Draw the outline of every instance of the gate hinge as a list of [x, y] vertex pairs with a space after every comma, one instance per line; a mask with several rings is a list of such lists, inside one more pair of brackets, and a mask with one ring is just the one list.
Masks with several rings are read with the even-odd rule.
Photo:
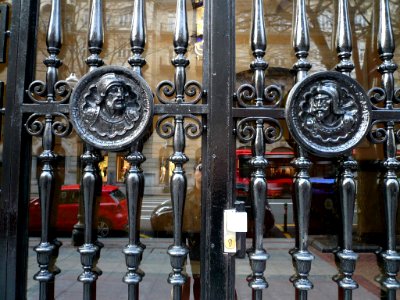
[[9, 34], [8, 30], [7, 32], [8, 21], [8, 17], [9, 9], [8, 5], [3, 3], [4, 4], [0, 4], [0, 63], [4, 63], [6, 58], [6, 45], [7, 37]]

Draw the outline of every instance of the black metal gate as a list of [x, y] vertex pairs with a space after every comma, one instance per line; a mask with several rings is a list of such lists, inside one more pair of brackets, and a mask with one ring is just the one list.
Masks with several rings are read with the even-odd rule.
[[[0, 226], [0, 299], [24, 299], [26, 295], [29, 190], [30, 186], [31, 136], [39, 136], [42, 142], [42, 151], [39, 157], [42, 165], [38, 183], [42, 219], [40, 243], [36, 247], [38, 268], [35, 278], [40, 286], [40, 299], [54, 299], [54, 283], [59, 272], [56, 263], [61, 246], [51, 231], [51, 210], [57, 183], [55, 171], [57, 163], [55, 139], [67, 137], [73, 129], [84, 142], [84, 150], [81, 156], [82, 174], [80, 183], [83, 200], [83, 242], [79, 249], [82, 271], [78, 279], [83, 284], [82, 299], [96, 299], [96, 280], [101, 274], [97, 266], [102, 247], [93, 230], [96, 219], [96, 198], [101, 192], [100, 164], [103, 151], [115, 152], [128, 151], [124, 159], [130, 164], [125, 176], [129, 215], [129, 237], [123, 250], [127, 271], [123, 280], [127, 285], [127, 299], [140, 299], [139, 285], [146, 278], [139, 267], [145, 247], [140, 240], [138, 220], [146, 186], [142, 164], [145, 160], [142, 147], [152, 133], [172, 142], [173, 152], [169, 159], [173, 166], [169, 186], [174, 218], [173, 229], [173, 244], [167, 249], [172, 271], [167, 279], [171, 286], [173, 299], [181, 299], [182, 287], [187, 279], [182, 270], [189, 251], [182, 237], [182, 222], [187, 186], [185, 166], [189, 159], [185, 153], [186, 139], [202, 138], [202, 176], [201, 299], [235, 299], [235, 254], [226, 250], [224, 228], [224, 210], [241, 208], [235, 193], [236, 147], [239, 142], [252, 147], [252, 172], [249, 185], [254, 221], [253, 246], [247, 251], [252, 272], [248, 280], [254, 299], [261, 299], [269, 294], [265, 277], [269, 255], [265, 249], [263, 227], [268, 196], [266, 145], [278, 142], [285, 135], [295, 150], [293, 189], [293, 204], [295, 209], [296, 245], [290, 251], [295, 272], [291, 279], [298, 299], [306, 299], [313, 286], [309, 275], [314, 257], [308, 249], [308, 233], [312, 188], [310, 172], [312, 157], [338, 158], [336, 181], [340, 201], [342, 228], [337, 229], [340, 239], [337, 252], [338, 273], [334, 278], [339, 287], [338, 298], [350, 299], [358, 284], [353, 278], [358, 255], [353, 250], [353, 217], [357, 191], [355, 174], [359, 163], [352, 157], [355, 147], [368, 135], [371, 143], [383, 143], [382, 200], [385, 206], [386, 240], [378, 254], [382, 264], [381, 284], [384, 298], [395, 299], [399, 283], [397, 279], [400, 257], [396, 249], [396, 219], [399, 184], [396, 172], [400, 165], [396, 158], [399, 114], [399, 91], [395, 89], [394, 39], [390, 16], [391, 0], [379, 0], [379, 22], [377, 37], [377, 47], [380, 59], [381, 86], [367, 91], [351, 76], [354, 66], [352, 59], [352, 37], [347, 0], [338, 0], [337, 13], [336, 51], [338, 61], [334, 71], [324, 71], [309, 75], [311, 64], [308, 60], [310, 48], [310, 39], [305, 0], [296, 0], [293, 11], [293, 48], [296, 61], [292, 68], [295, 85], [286, 97], [278, 85], [266, 85], [267, 62], [265, 58], [267, 45], [263, 0], [248, 1], [252, 6], [250, 46], [254, 59], [251, 63], [252, 79], [236, 88], [235, 55], [235, 0], [193, 1], [204, 5], [204, 38], [203, 83], [186, 79], [189, 35], [185, 0], [176, 0], [175, 32], [172, 38], [174, 79], [161, 81], [152, 92], [146, 80], [144, 50], [153, 46], [146, 45], [145, 0], [132, 1], [132, 28], [129, 40], [132, 54], [126, 58], [131, 67], [103, 66], [104, 21], [102, 0], [91, 0], [87, 40], [87, 73], [73, 87], [59, 77], [63, 16], [60, 0], [52, 0], [47, 35], [46, 81], [34, 79], [39, 0], [19, 0], [12, 3], [4, 127], [3, 173]], [[244, 236], [238, 233], [238, 243]]]

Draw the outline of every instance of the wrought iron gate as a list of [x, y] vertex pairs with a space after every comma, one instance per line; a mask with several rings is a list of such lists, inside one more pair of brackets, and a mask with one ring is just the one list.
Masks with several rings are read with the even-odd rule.
[[[24, 299], [26, 290], [29, 188], [31, 136], [38, 136], [42, 139], [41, 171], [38, 185], [42, 219], [40, 243], [36, 246], [38, 268], [35, 278], [40, 286], [40, 299], [54, 298], [54, 283], [59, 272], [56, 262], [61, 245], [50, 231], [51, 210], [56, 182], [55, 169], [57, 158], [54, 148], [55, 137], [65, 138], [74, 130], [86, 144], [81, 158], [82, 172], [81, 187], [84, 209], [84, 242], [79, 248], [82, 270], [78, 279], [83, 285], [82, 299], [96, 299], [96, 279], [103, 273], [97, 266], [103, 245], [93, 232], [96, 216], [96, 197], [100, 192], [102, 183], [98, 164], [102, 161], [100, 149], [113, 152], [127, 150], [126, 160], [130, 166], [125, 178], [129, 213], [129, 237], [124, 248], [127, 272], [123, 280], [127, 285], [127, 299], [139, 299], [139, 284], [146, 279], [139, 266], [146, 247], [140, 242], [138, 220], [146, 186], [142, 165], [145, 160], [142, 150], [148, 136], [154, 134], [173, 141], [173, 153], [169, 159], [174, 166], [170, 182], [170, 187], [174, 219], [173, 244], [166, 250], [170, 258], [171, 272], [167, 280], [172, 285], [173, 299], [181, 299], [182, 287], [187, 279], [182, 269], [189, 251], [182, 237], [182, 220], [187, 188], [185, 165], [189, 159], [185, 153], [186, 139], [202, 138], [202, 161], [204, 168], [202, 195], [201, 299], [235, 299], [235, 255], [224, 253], [224, 209], [235, 208], [235, 149], [238, 142], [252, 145], [250, 192], [255, 221], [253, 246], [247, 251], [252, 272], [248, 279], [254, 299], [262, 299], [268, 292], [265, 276], [269, 255], [265, 248], [263, 227], [268, 185], [265, 171], [269, 163], [265, 156], [267, 145], [279, 141], [286, 131], [285, 120], [297, 152], [293, 163], [296, 173], [293, 179], [293, 200], [297, 232], [295, 249], [290, 250], [295, 271], [291, 279], [298, 299], [306, 299], [314, 284], [308, 279], [314, 257], [308, 249], [308, 230], [312, 187], [309, 171], [312, 165], [309, 154], [319, 157], [339, 157], [337, 180], [342, 218], [341, 238], [337, 253], [338, 273], [334, 278], [339, 287], [339, 298], [350, 299], [358, 284], [353, 278], [358, 255], [354, 252], [352, 230], [356, 190], [357, 162], [352, 155], [354, 149], [367, 135], [373, 143], [383, 143], [385, 156], [381, 162], [384, 169], [382, 200], [385, 206], [387, 242], [378, 255], [382, 262], [381, 284], [387, 299], [395, 299], [399, 283], [397, 279], [400, 258], [396, 248], [396, 219], [399, 184], [396, 172], [400, 165], [396, 157], [398, 133], [397, 125], [400, 115], [396, 105], [400, 100], [394, 85], [394, 76], [397, 66], [393, 61], [395, 49], [390, 14], [390, 0], [379, 0], [378, 50], [381, 61], [378, 71], [382, 74], [382, 85], [367, 91], [351, 76], [354, 66], [352, 59], [352, 37], [347, 0], [338, 1], [336, 44], [338, 60], [335, 70], [308, 74], [312, 66], [308, 60], [310, 41], [305, 0], [297, 0], [294, 6], [293, 47], [296, 60], [293, 69], [296, 84], [286, 98], [279, 86], [265, 84], [268, 64], [265, 58], [267, 42], [263, 0], [253, 0], [251, 38], [250, 48], [254, 57], [251, 66], [254, 80], [241, 85], [235, 92], [235, 0], [205, 1], [203, 83], [186, 79], [188, 37], [186, 0], [176, 0], [175, 32], [173, 36], [174, 57], [171, 62], [175, 72], [173, 81], [163, 80], [153, 92], [146, 81], [146, 73], [142, 71], [146, 62], [143, 52], [152, 45], [146, 45], [145, 14], [145, 0], [132, 1], [132, 30], [129, 38], [132, 54], [127, 59], [131, 67], [103, 66], [102, 53], [104, 41], [103, 0], [91, 0], [86, 64], [89, 72], [72, 87], [58, 76], [61, 63], [59, 55], [62, 48], [62, 13], [60, 0], [52, 0], [47, 36], [46, 81], [33, 80], [39, 0], [13, 1], [5, 120], [0, 243], [1, 253], [0, 294], [2, 299]], [[151, 133], [154, 115], [155, 125], [156, 133]]]

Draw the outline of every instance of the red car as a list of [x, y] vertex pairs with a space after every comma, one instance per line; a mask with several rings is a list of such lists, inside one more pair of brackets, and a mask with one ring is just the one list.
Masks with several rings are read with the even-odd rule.
[[[123, 192], [120, 191], [117, 186], [107, 185], [103, 185], [102, 190], [101, 199], [98, 214], [98, 235], [104, 237], [109, 235], [111, 231], [126, 231], [128, 220], [127, 199]], [[65, 185], [61, 187], [61, 190], [56, 197], [52, 214], [56, 214], [55, 230], [59, 232], [72, 232], [73, 227], [78, 221], [78, 214], [80, 194], [80, 185], [74, 184], [72, 185]], [[34, 198], [30, 200], [29, 213], [29, 230], [32, 232], [39, 232], [41, 229], [41, 219], [40, 202], [39, 198]]]

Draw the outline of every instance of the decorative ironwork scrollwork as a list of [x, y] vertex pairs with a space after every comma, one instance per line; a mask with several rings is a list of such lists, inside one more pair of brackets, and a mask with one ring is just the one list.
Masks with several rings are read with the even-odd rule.
[[73, 89], [72, 88], [67, 81], [63, 80], [61, 80], [57, 82], [54, 87], [56, 95], [60, 97], [57, 100], [58, 103], [66, 103], [69, 99]]
[[56, 113], [52, 115], [56, 117], [56, 119], [52, 125], [52, 132], [55, 136], [64, 137], [68, 136], [71, 133], [72, 129], [71, 122], [70, 124], [69, 120], [64, 114], [60, 113]]
[[[27, 92], [27, 94], [32, 101], [36, 103], [40, 103], [46, 101], [47, 101], [47, 88], [46, 84], [42, 81], [38, 80], [34, 81], [29, 85]], [[39, 99], [35, 98], [38, 97]]]
[[61, 80], [55, 83], [54, 88], [55, 95], [52, 95], [52, 97], [49, 97], [47, 84], [40, 80], [36, 80], [31, 83], [28, 88], [26, 92], [29, 97], [34, 103], [53, 102], [60, 103], [58, 104], [66, 103], [69, 99], [72, 92], [72, 89], [66, 80]]
[[388, 135], [386, 128], [384, 127], [378, 127], [378, 124], [382, 124], [382, 126], [384, 126], [384, 123], [386, 122], [379, 120], [375, 120], [372, 124], [371, 129], [368, 134], [368, 137], [371, 142], [375, 144], [379, 144], [383, 143], [387, 141]]
[[[50, 117], [55, 118], [51, 125], [51, 131], [55, 136], [64, 137], [68, 136], [72, 132], [72, 127], [68, 119], [68, 117], [61, 113], [53, 113]], [[35, 114], [30, 115], [26, 122], [24, 126], [29, 134], [33, 136], [41, 136], [45, 127], [45, 120], [46, 114], [39, 114], [35, 113]]]
[[[204, 130], [203, 124], [201, 120], [197, 116], [190, 114], [182, 115], [184, 119], [184, 132], [186, 137], [190, 139], [195, 139], [201, 136]], [[156, 131], [159, 136], [164, 139], [168, 139], [174, 136], [175, 132], [175, 128], [173, 118], [175, 117], [172, 115], [163, 115], [158, 118], [156, 125]], [[185, 122], [189, 119], [194, 122]]]
[[283, 130], [278, 120], [272, 118], [266, 117], [249, 117], [241, 120], [237, 123], [236, 130], [238, 137], [241, 142], [246, 143], [252, 141], [255, 137], [256, 131], [253, 123], [258, 120], [262, 120], [264, 124], [264, 128], [263, 130], [265, 139], [267, 143], [272, 143], [276, 142], [280, 140], [283, 134]]
[[37, 114], [32, 114], [27, 120], [24, 126], [29, 134], [33, 136], [40, 136], [42, 133], [44, 129], [45, 123], [44, 125], [44, 120], [38, 120], [38, 118], [43, 117], [43, 115]]
[[[250, 107], [255, 105], [256, 98], [256, 90], [254, 86], [246, 83], [240, 86], [237, 91], [236, 96], [237, 101], [240, 107]], [[263, 94], [265, 102], [270, 104], [262, 106], [271, 107], [277, 107], [281, 104], [283, 97], [282, 89], [276, 85], [270, 85], [265, 88]]]
[[369, 90], [367, 94], [369, 99], [370, 99], [373, 109], [383, 109], [377, 106], [375, 105], [382, 103], [383, 104], [387, 97], [386, 98], [386, 93], [384, 89], [378, 87], [374, 87]]
[[[164, 104], [169, 104], [176, 103], [176, 88], [174, 83], [168, 80], [164, 80], [157, 85], [156, 90], [156, 95], [159, 101]], [[186, 83], [184, 87], [184, 94], [189, 97], [184, 103], [189, 104], [194, 104], [199, 103], [203, 96], [202, 88], [200, 83], [194, 80], [191, 80]]]

